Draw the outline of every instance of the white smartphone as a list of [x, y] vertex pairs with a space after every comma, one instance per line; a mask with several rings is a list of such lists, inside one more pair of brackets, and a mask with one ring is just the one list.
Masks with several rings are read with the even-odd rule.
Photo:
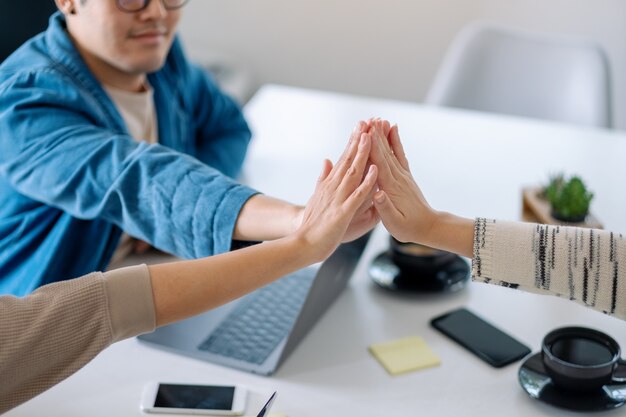
[[245, 410], [247, 391], [243, 386], [204, 385], [169, 383], [158, 383], [150, 383], [145, 389], [142, 396], [141, 407], [143, 411], [151, 413], [161, 413], [207, 415], [242, 415]]

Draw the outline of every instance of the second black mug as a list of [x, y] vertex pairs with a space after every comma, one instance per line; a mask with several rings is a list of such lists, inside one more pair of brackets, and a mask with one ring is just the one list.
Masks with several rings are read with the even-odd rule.
[[542, 358], [547, 373], [557, 387], [573, 391], [592, 391], [612, 383], [626, 383], [626, 361], [620, 357], [621, 353], [619, 344], [612, 338], [604, 333], [592, 329], [580, 327], [564, 327], [552, 331], [545, 336], [542, 343]]

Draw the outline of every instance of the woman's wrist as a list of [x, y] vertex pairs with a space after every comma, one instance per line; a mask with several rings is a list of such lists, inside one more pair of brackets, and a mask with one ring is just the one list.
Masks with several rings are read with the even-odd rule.
[[292, 263], [299, 269], [313, 264], [322, 261], [323, 257], [320, 253], [319, 245], [314, 244], [304, 233], [296, 232], [279, 240], [285, 249], [289, 259], [286, 259], [286, 262]]
[[437, 231], [441, 222], [441, 217], [444, 212], [439, 212], [429, 207], [421, 211], [418, 217], [419, 221], [415, 227], [414, 225], [414, 233], [411, 239], [412, 242], [434, 247], [433, 245], [438, 239], [438, 233]]
[[440, 212], [432, 210], [431, 217], [428, 221], [430, 225], [425, 233], [425, 238], [423, 242], [419, 242], [431, 247], [452, 252], [466, 257], [471, 258], [473, 254], [473, 244], [474, 220], [462, 217], [446, 212]]

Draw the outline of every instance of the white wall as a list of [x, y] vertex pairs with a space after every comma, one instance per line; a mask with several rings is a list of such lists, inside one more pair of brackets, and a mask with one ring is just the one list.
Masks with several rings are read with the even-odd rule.
[[251, 70], [257, 85], [269, 82], [414, 101], [422, 100], [450, 41], [463, 25], [474, 19], [492, 20], [527, 29], [587, 36], [596, 39], [605, 47], [611, 61], [614, 85], [614, 119], [617, 127], [626, 129], [626, 2], [622, 0], [192, 0], [186, 7], [181, 32], [191, 56], [201, 60], [220, 55]]

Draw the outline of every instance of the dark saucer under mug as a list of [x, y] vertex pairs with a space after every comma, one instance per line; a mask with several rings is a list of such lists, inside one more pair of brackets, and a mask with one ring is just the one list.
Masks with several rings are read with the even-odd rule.
[[545, 369], [541, 353], [537, 353], [527, 358], [520, 367], [518, 374], [520, 384], [529, 396], [556, 407], [574, 411], [603, 411], [617, 408], [626, 404], [626, 384], [620, 383], [608, 384], [597, 390], [590, 392], [575, 392], [562, 389], [555, 386]]
[[464, 288], [469, 280], [470, 272], [468, 263], [458, 255], [449, 254], [433, 262], [428, 258], [415, 258], [411, 266], [404, 265], [398, 266], [398, 261], [394, 262], [389, 250], [378, 255], [371, 263], [368, 270], [371, 279], [382, 288], [393, 291], [412, 293], [437, 292], [454, 292]]

